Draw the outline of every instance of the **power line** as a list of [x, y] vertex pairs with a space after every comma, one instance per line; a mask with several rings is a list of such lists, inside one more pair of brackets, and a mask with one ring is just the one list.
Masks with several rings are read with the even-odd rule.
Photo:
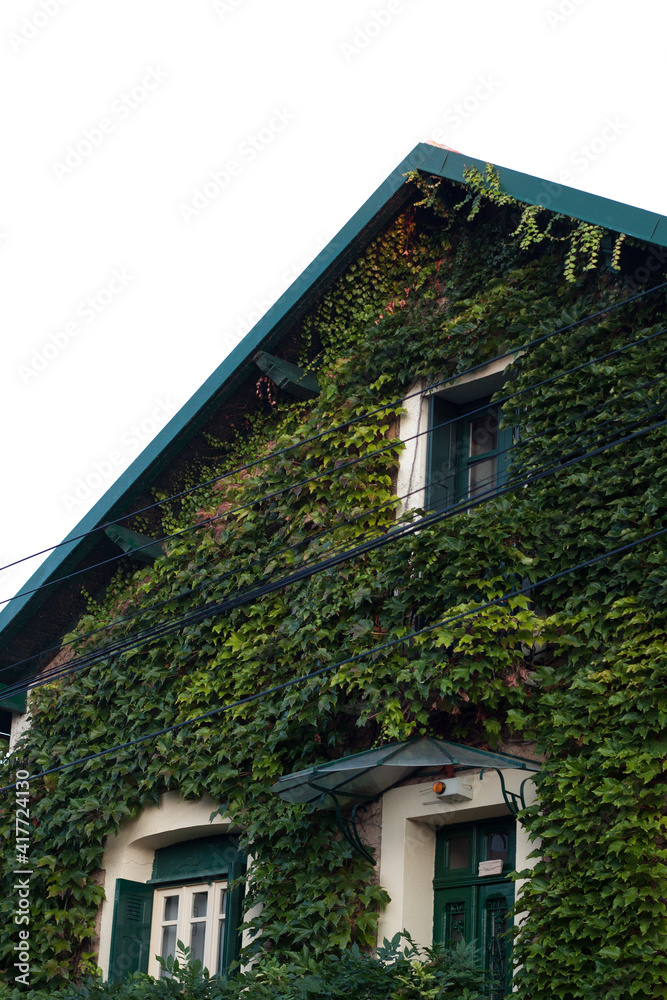
[[[667, 281], [636, 294], [524, 344], [513, 348], [487, 361], [482, 362], [464, 371], [434, 383], [409, 395], [393, 401], [343, 423], [335, 426], [264, 457], [253, 461], [182, 491], [115, 519], [107, 521], [86, 532], [68, 537], [62, 541], [0, 567], [0, 572], [96, 533], [130, 518], [146, 512], [169, 502], [175, 501], [222, 480], [277, 458], [298, 448], [353, 425], [376, 414], [399, 405], [414, 397], [434, 390], [498, 361], [525, 351], [553, 337], [570, 331], [586, 323], [599, 318], [621, 307], [667, 287]], [[37, 591], [29, 591], [15, 596], [26, 596]], [[60, 582], [69, 577], [64, 577], [52, 583]]]
[[[667, 527], [624, 545], [597, 555], [572, 567], [511, 591], [502, 597], [484, 603], [471, 610], [454, 615], [390, 641], [329, 665], [320, 669], [252, 694], [194, 717], [101, 751], [29, 776], [26, 780], [33, 781], [131, 747], [212, 717], [286, 689], [290, 687], [322, 676], [332, 671], [367, 658], [421, 635], [502, 604], [513, 598], [524, 594], [609, 558], [615, 557], [667, 533]], [[0, 793], [16, 788], [17, 782], [0, 788]]]
[[514, 490], [517, 485], [522, 488], [556, 471], [561, 471], [620, 444], [626, 444], [642, 435], [667, 424], [667, 418], [641, 430], [605, 444], [587, 453], [564, 462], [560, 458], [537, 473], [530, 474], [521, 473], [516, 480], [500, 490], [492, 490], [473, 499], [466, 499], [461, 506], [429, 515], [412, 524], [398, 525], [384, 534], [327, 558], [318, 563], [303, 567], [291, 575], [248, 588], [220, 602], [202, 606], [181, 617], [123, 638], [86, 656], [71, 661], [54, 671], [38, 676], [39, 684], [20, 682], [2, 691], [5, 697], [26, 691], [79, 671], [95, 663], [126, 651], [143, 643], [169, 634], [262, 597], [313, 575], [334, 568], [342, 563], [414, 533], [487, 501], [489, 492], [496, 498]]
[[[159, 636], [164, 629], [168, 633], [175, 630], [174, 622], [156, 626], [151, 626], [129, 637], [125, 637], [98, 650], [86, 657], [68, 661], [60, 667], [40, 674], [29, 675], [14, 685], [5, 689], [3, 693], [6, 697], [27, 691], [33, 686], [39, 686], [81, 669], [86, 666], [132, 647], [139, 640], [148, 641]], [[512, 491], [516, 485], [523, 486], [527, 484], [526, 473], [522, 472], [512, 481], [504, 486], [502, 491], [498, 491], [495, 486], [476, 495], [474, 499], [469, 499], [467, 491], [462, 491], [463, 500], [460, 505], [449, 506], [444, 513], [438, 514], [438, 520], [446, 519], [481, 503]], [[207, 581], [199, 587], [181, 593], [170, 599], [158, 603], [147, 608], [140, 609], [134, 614], [113, 622], [91, 633], [86, 633], [75, 641], [82, 641], [114, 625], [150, 611], [156, 611], [175, 600], [188, 596], [202, 589], [209, 583], [215, 582], [233, 575], [232, 570], [217, 578]], [[233, 599], [235, 608], [257, 594], [252, 586], [248, 586], [239, 590]], [[564, 467], [561, 457], [560, 458], [538, 469], [539, 477], [534, 472], [532, 479], [541, 478], [555, 469], [557, 471]], [[56, 651], [65, 647], [53, 647], [52, 650], [47, 650], [19, 662], [0, 669], [0, 673], [13, 670], [47, 652]], [[188, 624], [192, 615], [199, 616], [199, 612], [207, 610], [212, 605], [203, 605], [184, 618], [176, 619], [176, 623], [181, 622]], [[355, 553], [344, 550], [345, 540], [337, 544], [338, 551], [346, 552], [346, 558], [353, 558]], [[273, 561], [276, 557], [275, 553], [266, 558], [255, 561], [251, 566]], [[387, 536], [381, 533], [374, 535], [367, 531], [365, 535], [374, 538], [383, 538]], [[228, 597], [218, 611], [230, 610], [226, 605], [230, 599]], [[39, 685], [32, 685], [28, 682], [35, 677], [39, 677]], [[639, 424], [641, 420], [624, 427], [626, 431]], [[282, 551], [293, 551], [297, 546], [290, 546]], [[420, 531], [424, 525], [424, 519], [417, 524]], [[612, 441], [604, 447], [609, 447], [615, 445], [617, 441]], [[656, 415], [655, 408], [646, 415]], [[359, 517], [367, 516], [367, 512], [363, 512]], [[332, 558], [332, 551], [328, 552], [328, 558]], [[307, 539], [303, 541], [312, 541], [312, 539]], [[319, 568], [315, 565], [315, 572]], [[588, 456], [584, 455], [583, 460]], [[363, 533], [360, 538], [364, 538]]]
[[[170, 604], [195, 594], [211, 585], [229, 578], [236, 572], [273, 562], [282, 555], [295, 551], [302, 546], [316, 542], [324, 536], [372, 515], [383, 509], [422, 491], [423, 487], [419, 487], [398, 497], [393, 497], [383, 503], [362, 511], [354, 517], [330, 526], [292, 545], [284, 546], [276, 552], [269, 552], [260, 558], [249, 563], [235, 565], [224, 573], [209, 578], [200, 585], [116, 619], [96, 629], [78, 636], [72, 642], [53, 646], [13, 664], [0, 668], [0, 674], [17, 669], [21, 666], [49, 653], [61, 651], [74, 641], [81, 642], [130, 620], [157, 611]], [[645, 388], [652, 388], [666, 377], [667, 373], [637, 386], [609, 400], [605, 399], [601, 404], [543, 431], [538, 435], [532, 435], [498, 452], [497, 457], [536, 440], [544, 439], [553, 431], [561, 431], [567, 424], [580, 421], [589, 415]], [[5, 691], [5, 696], [21, 694], [30, 689], [30, 681], [36, 677], [40, 677], [40, 684], [47, 683], [73, 672], [69, 664], [80, 662], [76, 660], [40, 674], [28, 674]], [[462, 502], [469, 497], [469, 490], [465, 487], [454, 495], [453, 500], [448, 509], [448, 516], [452, 516], [470, 505]], [[617, 420], [609, 419], [578, 435], [575, 442], [594, 434], [598, 435], [602, 429], [609, 425], [620, 426]], [[644, 404], [624, 415], [628, 416], [638, 412], [642, 414], [644, 419], [659, 412], [659, 407], [654, 404]], [[496, 486], [492, 486], [475, 495], [483, 502], [497, 495]], [[427, 488], [442, 484], [450, 477], [446, 476], [428, 483]], [[376, 537], [369, 530], [357, 537], [357, 544], [365, 537]], [[640, 420], [633, 424], [623, 423], [623, 428], [626, 432], [639, 424]], [[333, 547], [341, 550], [347, 542], [343, 539]], [[524, 478], [522, 473], [516, 481], [523, 484]], [[247, 586], [237, 593], [245, 593], [251, 588]], [[548, 470], [553, 468], [554, 463], [541, 468]], [[113, 647], [102, 647], [112, 654]]]
[[[291, 545], [284, 546], [276, 551], [270, 551], [259, 559], [234, 565], [224, 573], [207, 578], [202, 584], [113, 620], [105, 625], [78, 636], [76, 641], [81, 642], [130, 620], [149, 613], [154, 613], [167, 605], [195, 594], [215, 583], [219, 583], [242, 570], [248, 570], [268, 563], [283, 555], [320, 540], [323, 536], [355, 523], [426, 489], [443, 484], [450, 477], [446, 475], [440, 479], [433, 480], [401, 495], [362, 511], [355, 516], [329, 526]], [[533, 441], [546, 439], [552, 432], [562, 432], [564, 426], [584, 419], [592, 414], [644, 389], [651, 389], [667, 377], [667, 373], [636, 386], [591, 408], [537, 434], [523, 438], [509, 447], [498, 451], [497, 458]], [[53, 646], [0, 669], [1, 674], [19, 667], [51, 652], [59, 652], [72, 642]], [[599, 433], [605, 426], [618, 426], [618, 421], [611, 418], [585, 431], [579, 432], [578, 439]], [[624, 415], [631, 415], [637, 412], [650, 416], [660, 412], [656, 404], [642, 404], [639, 408]], [[468, 497], [468, 489], [464, 488], [453, 495], [454, 506]], [[484, 492], [484, 499], [494, 499], [495, 487]], [[623, 427], [628, 431], [633, 426], [624, 423]], [[24, 681], [39, 675], [28, 675]], [[466, 419], [467, 415], [463, 414], [457, 419]]]
[[[218, 520], [276, 498], [292, 490], [300, 488], [324, 477], [339, 474], [345, 469], [353, 466], [394, 449], [396, 444], [389, 445], [350, 460], [338, 466], [334, 470], [326, 469], [308, 478], [255, 498], [221, 514], [214, 515], [186, 528], [139, 546], [130, 553], [122, 552], [110, 558], [82, 568], [1, 601], [0, 605], [12, 602], [106, 565], [117, 562], [143, 550], [200, 529]], [[499, 406], [510, 400], [605, 360], [664, 335], [667, 327], [600, 356], [590, 359], [562, 372], [496, 400], [494, 405]], [[403, 443], [431, 433], [458, 420], [457, 416], [403, 439]], [[467, 412], [467, 417], [486, 411], [487, 404]], [[428, 390], [422, 390], [412, 395], [422, 395]]]
[[[75, 672], [75, 665], [86, 666], [133, 647], [139, 639], [146, 641], [179, 629], [195, 620], [202, 620], [202, 613], [210, 611], [212, 607], [219, 612], [229, 610], [253, 598], [262, 596], [294, 581], [292, 577], [286, 578], [280, 577], [276, 585], [262, 584], [259, 592], [250, 585], [237, 593], [236, 597], [227, 599], [218, 605], [203, 605], [180, 619], [158, 626], [150, 626], [146, 629], [129, 637], [125, 637], [83, 658], [71, 661], [58, 670], [39, 675], [41, 685], [68, 673]], [[516, 485], [523, 487], [533, 481], [540, 479], [554, 471], [558, 471], [618, 444], [617, 440], [612, 440], [588, 455], [573, 458], [565, 464], [561, 457], [531, 475], [527, 480], [525, 472], [520, 473], [515, 480], [507, 484], [501, 490], [489, 489], [472, 500], [467, 498], [459, 506], [451, 507], [444, 511], [437, 512], [429, 517], [421, 519], [417, 524], [408, 526], [409, 531], [421, 529], [435, 519], [436, 522], [446, 519], [481, 503], [514, 490]], [[25, 686], [25, 680], [4, 691], [5, 695], [24, 692], [32, 685]], [[359, 550], [359, 546], [352, 550], [342, 550], [345, 554], [341, 562], [355, 557]], [[624, 438], [624, 442], [662, 425], [661, 423]], [[396, 527], [386, 535], [374, 536], [387, 540], [396, 538]], [[34, 657], [4, 668], [0, 672], [16, 668]], [[140, 609], [139, 613], [153, 608], [157, 609], [169, 602], [163, 601], [149, 609]], [[313, 572], [319, 572], [323, 564], [315, 564]], [[191, 592], [187, 592], [175, 597], [188, 596]], [[328, 561], [333, 557], [329, 552]], [[203, 617], [211, 617], [207, 612]], [[306, 577], [313, 574], [307, 572]], [[298, 570], [300, 575], [304, 570]]]

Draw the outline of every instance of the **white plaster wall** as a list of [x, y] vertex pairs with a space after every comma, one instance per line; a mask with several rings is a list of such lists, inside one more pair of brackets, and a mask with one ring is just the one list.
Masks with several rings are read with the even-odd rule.
[[[451, 803], [442, 802], [432, 793], [432, 781], [392, 789], [384, 794], [380, 882], [392, 898], [379, 921], [378, 939], [390, 938], [406, 929], [418, 944], [425, 946], [433, 944], [433, 887], [436, 832], [441, 826], [480, 820], [496, 816], [507, 816], [508, 812], [503, 800], [499, 776], [494, 772], [487, 772], [481, 780], [477, 773], [465, 777], [473, 783], [473, 796], [470, 801]], [[525, 829], [517, 822], [516, 833], [516, 870], [533, 866], [527, 857], [535, 847], [529, 840]], [[506, 787], [510, 790], [518, 790], [527, 772], [517, 769], [505, 770]], [[535, 784], [529, 780], [525, 787], [526, 804], [530, 805], [535, 799]], [[522, 881], [515, 883], [517, 895]]]
[[428, 398], [423, 395], [425, 384], [423, 380], [419, 380], [410, 387], [407, 398], [402, 403], [407, 413], [401, 414], [399, 436], [406, 446], [401, 453], [396, 488], [398, 497], [406, 497], [401, 502], [397, 512], [399, 516], [407, 511], [423, 506], [424, 499], [423, 492], [426, 474], [427, 434], [423, 433], [428, 430]]
[[116, 879], [122, 878], [145, 883], [151, 878], [155, 850], [175, 843], [228, 832], [232, 821], [217, 815], [212, 822], [208, 818], [219, 806], [212, 798], [205, 797], [196, 801], [184, 801], [175, 791], [161, 795], [159, 805], [147, 808], [135, 819], [127, 823], [117, 835], [108, 838], [103, 859], [106, 898], [101, 909], [99, 963], [106, 979], [108, 970]]

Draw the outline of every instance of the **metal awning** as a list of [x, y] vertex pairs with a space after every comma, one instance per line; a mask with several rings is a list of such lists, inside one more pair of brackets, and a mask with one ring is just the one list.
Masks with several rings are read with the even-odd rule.
[[[426, 736], [359, 753], [284, 776], [270, 789], [286, 801], [293, 803], [319, 803], [324, 807], [336, 810], [341, 830], [354, 848], [372, 860], [361, 844], [356, 829], [356, 809], [379, 798], [384, 792], [415, 776], [441, 775], [445, 767], [457, 771], [468, 769], [495, 770], [499, 774], [504, 799], [510, 811], [515, 815], [525, 804], [523, 789], [528, 776], [522, 783], [519, 793], [510, 792], [506, 788], [502, 772], [508, 768], [535, 772], [540, 770], [540, 764], [529, 759], [481, 750], [460, 744]], [[351, 819], [345, 820], [340, 810], [353, 805]]]
[[393, 744], [345, 757], [282, 777], [270, 789], [290, 803], [315, 802], [328, 793], [335, 793], [341, 805], [373, 801], [390, 788], [426, 769], [437, 770], [452, 766], [457, 770], [473, 768], [490, 769], [521, 769], [538, 772], [540, 765], [534, 761], [510, 755], [484, 751], [428, 736]]

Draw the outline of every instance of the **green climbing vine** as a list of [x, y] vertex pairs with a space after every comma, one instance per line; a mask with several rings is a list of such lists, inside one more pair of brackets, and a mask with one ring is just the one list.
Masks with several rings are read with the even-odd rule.
[[[106, 838], [170, 790], [190, 800], [208, 795], [233, 819], [256, 858], [247, 901], [263, 908], [248, 924], [257, 933], [249, 950], [279, 959], [307, 943], [314, 956], [374, 945], [378, 912], [388, 900], [370, 865], [346, 846], [328, 813], [284, 803], [268, 790], [279, 775], [394, 739], [425, 732], [511, 750], [529, 739], [549, 758], [540, 781], [540, 805], [527, 811], [526, 824], [543, 845], [521, 905], [529, 912], [517, 951], [523, 967], [517, 982], [521, 1000], [659, 996], [667, 981], [664, 829], [666, 672], [664, 542], [637, 548], [611, 564], [603, 562], [374, 656], [372, 647], [503, 595], [638, 537], [662, 524], [666, 513], [662, 429], [559, 471], [559, 460], [582, 454], [645, 412], [660, 412], [659, 377], [664, 373], [667, 349], [661, 337], [556, 382], [530, 388], [553, 374], [659, 329], [665, 298], [654, 296], [539, 344], [513, 364], [510, 387], [528, 390], [504, 406], [504, 421], [522, 431], [511, 469], [520, 480], [551, 461], [554, 470], [540, 480], [353, 561], [121, 653], [33, 692], [31, 729], [2, 767], [3, 784], [21, 767], [34, 772], [70, 762], [364, 651], [369, 655], [345, 667], [166, 735], [49, 776], [32, 787], [33, 844], [32, 915], [35, 955], [34, 986], [75, 981], [96, 968], [95, 929]], [[625, 296], [622, 277], [595, 269], [598, 231], [526, 208], [517, 229], [515, 206], [488, 175], [470, 178], [468, 219], [458, 207], [460, 188], [418, 180], [422, 198], [401, 214], [321, 297], [293, 334], [301, 363], [316, 368], [322, 392], [314, 400], [266, 405], [230, 442], [210, 441], [221, 453], [201, 475], [208, 479], [263, 454], [275, 458], [211, 484], [163, 512], [165, 534], [207, 524], [173, 539], [152, 567], [125, 565], [68, 636], [74, 655], [229, 596], [393, 525], [398, 506], [394, 482], [403, 447], [398, 430], [402, 397], [415, 380], [454, 373], [578, 320]], [[0, 925], [0, 952], [9, 981], [15, 929], [9, 912]], [[5, 868], [12, 871], [12, 809], [5, 801], [0, 812]], [[359, 422], [306, 444], [300, 442], [358, 416]]]
[[[486, 202], [505, 209], [511, 207], [519, 211], [518, 225], [511, 235], [516, 238], [521, 249], [527, 251], [545, 241], [564, 242], [567, 246], [563, 272], [566, 281], [573, 283], [577, 281], [578, 273], [595, 270], [599, 264], [601, 244], [605, 233], [603, 227], [580, 220], [572, 219], [541, 205], [522, 205], [502, 189], [499, 172], [488, 162], [483, 173], [473, 166], [464, 169], [465, 193], [464, 199], [454, 206], [457, 211], [469, 206], [468, 221], [473, 221]], [[422, 189], [424, 196], [419, 204], [426, 205], [437, 210], [442, 207], [439, 195], [442, 185], [441, 181], [426, 178], [415, 172], [408, 176]], [[620, 256], [625, 236], [622, 232], [616, 236], [612, 253], [611, 267], [617, 270], [620, 265]]]

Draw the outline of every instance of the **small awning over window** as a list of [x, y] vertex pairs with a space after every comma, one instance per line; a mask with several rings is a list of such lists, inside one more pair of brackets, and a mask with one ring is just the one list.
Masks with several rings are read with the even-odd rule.
[[[529, 759], [485, 751], [432, 737], [421, 737], [345, 757], [282, 777], [272, 786], [272, 790], [291, 803], [318, 803], [325, 808], [335, 809], [340, 830], [353, 848], [371, 862], [375, 863], [374, 857], [361, 841], [356, 824], [356, 810], [377, 799], [386, 791], [415, 776], [450, 776], [453, 772], [469, 769], [495, 770], [499, 775], [503, 797], [510, 813], [517, 815], [525, 806], [523, 788], [530, 774], [540, 770], [540, 764]], [[511, 792], [506, 788], [502, 772], [507, 769], [518, 769], [528, 772], [518, 792]], [[341, 810], [353, 806], [350, 817], [343, 817]]]
[[299, 803], [322, 801], [324, 807], [335, 808], [331, 792], [342, 806], [372, 801], [389, 789], [412, 777], [425, 772], [437, 772], [451, 766], [456, 770], [475, 768], [488, 769], [521, 769], [533, 772], [541, 770], [539, 763], [528, 759], [485, 751], [427, 736], [389, 745], [350, 756], [282, 777], [273, 785], [272, 790], [288, 802]]

